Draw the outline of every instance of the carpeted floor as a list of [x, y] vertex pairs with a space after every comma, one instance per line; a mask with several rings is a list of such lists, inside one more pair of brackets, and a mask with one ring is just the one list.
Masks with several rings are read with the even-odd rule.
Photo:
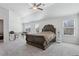
[[40, 49], [30, 45], [26, 44], [25, 40], [22, 38], [18, 39], [14, 41], [11, 41], [7, 43], [1, 43], [0, 41], [0, 55], [3, 56], [78, 56], [79, 54], [79, 45], [75, 45], [66, 43], [53, 43], [50, 47], [45, 50]]

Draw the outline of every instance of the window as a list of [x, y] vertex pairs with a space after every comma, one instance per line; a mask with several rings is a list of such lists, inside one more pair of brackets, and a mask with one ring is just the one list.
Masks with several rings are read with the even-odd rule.
[[31, 30], [31, 26], [29, 25], [27, 25], [25, 29], [25, 32], [30, 32]]
[[64, 35], [74, 35], [74, 20], [69, 18], [67, 19], [65, 19], [64, 22]]
[[35, 24], [35, 28], [36, 32], [39, 32], [39, 24]]

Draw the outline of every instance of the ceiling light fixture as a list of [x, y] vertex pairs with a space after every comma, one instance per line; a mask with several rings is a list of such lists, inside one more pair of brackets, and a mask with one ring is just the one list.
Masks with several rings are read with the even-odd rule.
[[37, 9], [42, 11], [42, 9], [43, 11], [42, 6], [45, 6], [45, 4], [39, 3], [32, 3], [33, 7], [32, 5], [31, 9], [36, 10], [37, 10]]
[[35, 10], [37, 10], [37, 7], [35, 6], [32, 8]]

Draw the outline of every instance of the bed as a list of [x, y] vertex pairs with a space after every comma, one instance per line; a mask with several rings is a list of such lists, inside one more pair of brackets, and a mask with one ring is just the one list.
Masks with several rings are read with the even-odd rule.
[[40, 48], [44, 50], [48, 47], [54, 42], [56, 42], [56, 30], [53, 25], [49, 24], [47, 25], [46, 25], [43, 27], [42, 32], [38, 33], [27, 33], [26, 36], [26, 43], [36, 47]]

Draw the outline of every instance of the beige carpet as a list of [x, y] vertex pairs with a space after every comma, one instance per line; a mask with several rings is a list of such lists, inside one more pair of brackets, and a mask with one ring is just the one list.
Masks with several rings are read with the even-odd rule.
[[21, 38], [14, 41], [11, 41], [7, 43], [1, 43], [0, 41], [0, 55], [3, 56], [78, 56], [79, 54], [79, 45], [75, 45], [66, 43], [62, 43], [58, 44], [60, 43], [55, 43], [50, 46], [50, 47], [45, 50], [40, 49], [27, 44], [26, 45], [25, 39]]

